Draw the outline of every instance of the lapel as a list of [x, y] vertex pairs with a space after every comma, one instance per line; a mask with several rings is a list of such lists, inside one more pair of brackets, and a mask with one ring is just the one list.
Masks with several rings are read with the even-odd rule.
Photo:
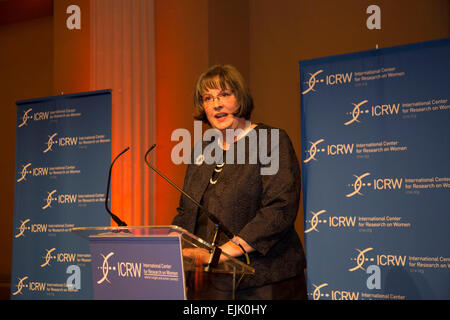
[[209, 165], [205, 163], [199, 165], [193, 164], [194, 168], [192, 169], [192, 173], [190, 179], [191, 180], [190, 185], [190, 194], [196, 201], [201, 202], [204, 193], [207, 187], [208, 187], [209, 181], [212, 175], [215, 165]]

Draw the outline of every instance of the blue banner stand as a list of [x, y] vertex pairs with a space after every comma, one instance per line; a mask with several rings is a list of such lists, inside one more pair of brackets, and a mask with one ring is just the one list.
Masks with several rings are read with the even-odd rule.
[[15, 188], [11, 285], [11, 300], [47, 299], [68, 299], [92, 299], [92, 289], [90, 285], [91, 272], [89, 246], [78, 237], [70, 232], [71, 228], [82, 226], [102, 226], [110, 222], [110, 218], [104, 210], [105, 193], [111, 156], [111, 137], [112, 101], [111, 89], [17, 101]]
[[305, 252], [308, 265], [306, 277], [309, 297], [313, 299], [334, 300], [391, 300], [450, 299], [450, 249], [449, 245], [450, 147], [448, 131], [450, 120], [450, 38], [308, 60], [299, 62], [300, 75], [303, 207], [305, 230]]

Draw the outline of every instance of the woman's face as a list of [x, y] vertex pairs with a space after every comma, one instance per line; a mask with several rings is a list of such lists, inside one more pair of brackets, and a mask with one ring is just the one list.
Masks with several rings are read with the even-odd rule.
[[246, 121], [233, 115], [239, 108], [238, 102], [232, 90], [226, 89], [227, 90], [217, 89], [209, 89], [202, 94], [203, 100], [203, 106], [208, 120], [212, 127], [222, 131], [228, 129], [237, 129], [242, 127], [242, 122]]

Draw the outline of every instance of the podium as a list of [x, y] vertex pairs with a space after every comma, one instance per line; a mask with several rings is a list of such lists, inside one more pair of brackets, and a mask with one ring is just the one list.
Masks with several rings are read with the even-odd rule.
[[228, 300], [235, 299], [235, 293], [238, 286], [243, 277], [253, 275], [255, 269], [224, 253], [229, 258], [208, 270], [205, 265], [197, 265], [194, 259], [182, 256], [182, 250], [186, 248], [203, 248], [209, 251], [213, 248], [211, 244], [179, 227], [172, 226], [95, 227], [73, 228], [71, 231], [89, 241], [92, 261], [92, 282], [94, 299], [144, 299], [167, 300], [208, 300], [213, 299]]

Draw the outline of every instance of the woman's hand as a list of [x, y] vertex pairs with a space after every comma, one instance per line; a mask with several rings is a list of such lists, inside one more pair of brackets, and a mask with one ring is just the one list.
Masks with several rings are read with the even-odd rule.
[[193, 259], [196, 265], [206, 264], [209, 262], [210, 254], [208, 250], [201, 248], [186, 248], [182, 250], [183, 257], [187, 257]]
[[[239, 237], [235, 236], [233, 240], [229, 241], [221, 246], [220, 249], [227, 254], [232, 257], [237, 257], [243, 254], [242, 250], [237, 244], [237, 243], [241, 244], [248, 254], [256, 250], [250, 246], [246, 241]], [[208, 250], [201, 248], [186, 248], [182, 250], [183, 256], [193, 259], [197, 265], [202, 264], [208, 264], [210, 257], [210, 253]], [[223, 262], [229, 259], [228, 257], [222, 254], [220, 256], [219, 262]]]

